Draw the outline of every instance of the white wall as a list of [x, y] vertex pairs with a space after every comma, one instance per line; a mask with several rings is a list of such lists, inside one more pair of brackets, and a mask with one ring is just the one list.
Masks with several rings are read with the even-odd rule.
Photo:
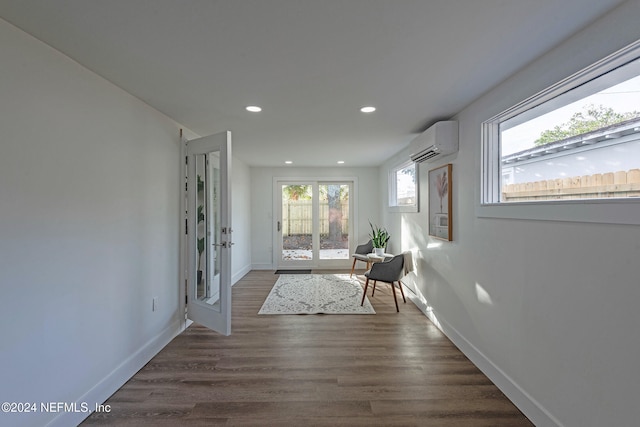
[[[453, 163], [453, 242], [442, 242], [428, 237], [426, 204], [415, 214], [384, 214], [384, 222], [394, 234], [402, 232], [402, 245], [393, 247], [393, 251], [413, 249], [417, 258], [417, 275], [410, 276], [407, 281], [420, 295], [418, 302], [441, 326], [452, 340], [503, 389], [536, 425], [593, 426], [636, 426], [640, 415], [638, 400], [640, 345], [638, 338], [640, 287], [640, 226], [566, 222], [477, 218], [474, 209], [479, 199], [481, 122], [639, 38], [640, 1], [634, 0], [626, 3], [565, 42], [483, 96], [458, 115], [460, 127], [460, 152], [431, 164], [423, 164], [419, 173], [422, 200], [427, 200], [427, 170], [448, 162]], [[407, 150], [381, 168], [380, 185], [384, 185], [388, 168], [398, 159], [409, 157]]]
[[231, 190], [232, 206], [232, 240], [235, 244], [232, 247], [232, 283], [235, 283], [251, 270], [251, 249], [252, 245], [251, 238], [251, 173], [248, 165], [234, 156], [232, 164], [232, 186]]
[[[355, 238], [358, 243], [365, 243], [368, 239], [369, 228], [368, 219], [375, 223], [379, 223], [379, 199], [381, 190], [378, 186], [378, 168], [351, 168], [347, 167], [325, 168], [265, 168], [253, 167], [251, 171], [251, 189], [252, 193], [251, 208], [252, 251], [251, 258], [254, 269], [270, 269], [278, 267], [272, 263], [272, 252], [276, 246], [276, 242], [273, 242], [273, 232], [275, 224], [273, 209], [273, 177], [280, 177], [306, 178], [346, 177], [357, 178], [358, 194], [354, 202], [357, 207], [357, 232]], [[350, 265], [351, 261], [346, 262]]]
[[[180, 172], [179, 127], [172, 121], [83, 67], [0, 19], [0, 245], [0, 402], [86, 402], [91, 406], [105, 399], [180, 330], [178, 274], [179, 210]], [[55, 419], [53, 425], [74, 425], [87, 415], [82, 413], [41, 413], [29, 414], [0, 414], [0, 425], [41, 426]], [[152, 312], [152, 297], [159, 298], [159, 311]]]

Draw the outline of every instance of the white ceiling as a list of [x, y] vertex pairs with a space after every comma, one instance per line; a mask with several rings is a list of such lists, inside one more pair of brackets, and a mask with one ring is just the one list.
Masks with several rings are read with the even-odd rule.
[[[253, 166], [283, 166], [285, 160], [292, 160], [295, 166], [337, 166], [335, 161], [344, 160], [346, 166], [376, 166], [406, 146], [411, 138], [437, 120], [449, 118], [505, 78], [621, 2], [621, 0], [191, 0], [0, 0], [0, 16], [55, 48], [202, 136], [228, 129], [233, 133], [234, 154]], [[262, 105], [263, 113], [246, 113], [245, 105]], [[363, 105], [377, 106], [377, 112], [366, 115], [358, 110]]]

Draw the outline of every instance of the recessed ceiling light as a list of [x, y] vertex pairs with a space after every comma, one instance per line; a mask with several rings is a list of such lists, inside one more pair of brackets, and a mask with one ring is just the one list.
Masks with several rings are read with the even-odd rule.
[[246, 109], [247, 111], [252, 112], [261, 112], [262, 110], [262, 108], [258, 106], [247, 106]]
[[293, 162], [289, 160], [285, 161], [285, 164], [292, 164]]
[[346, 162], [342, 160], [340, 160], [336, 162], [339, 164], [343, 164]]
[[376, 108], [372, 106], [365, 106], [361, 108], [360, 111], [364, 113], [371, 113], [377, 110], [376, 109]]

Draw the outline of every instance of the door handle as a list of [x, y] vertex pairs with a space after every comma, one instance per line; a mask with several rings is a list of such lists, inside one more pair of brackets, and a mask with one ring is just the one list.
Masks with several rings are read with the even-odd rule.
[[235, 244], [236, 243], [230, 242], [222, 242], [220, 243], [215, 243], [211, 245], [214, 246], [218, 246], [226, 248], [230, 248], [231, 246]]
[[279, 221], [277, 221], [277, 230], [278, 232], [281, 231], [281, 222]]

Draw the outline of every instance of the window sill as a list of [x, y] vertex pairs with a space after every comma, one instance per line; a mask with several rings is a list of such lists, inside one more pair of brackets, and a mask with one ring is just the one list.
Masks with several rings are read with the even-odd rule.
[[494, 218], [577, 222], [613, 224], [640, 225], [640, 198], [627, 199], [571, 200], [562, 201], [502, 203], [492, 204], [480, 204], [476, 206], [476, 216], [483, 218]]
[[417, 206], [388, 206], [388, 211], [392, 213], [414, 213], [419, 212], [419, 210]]

